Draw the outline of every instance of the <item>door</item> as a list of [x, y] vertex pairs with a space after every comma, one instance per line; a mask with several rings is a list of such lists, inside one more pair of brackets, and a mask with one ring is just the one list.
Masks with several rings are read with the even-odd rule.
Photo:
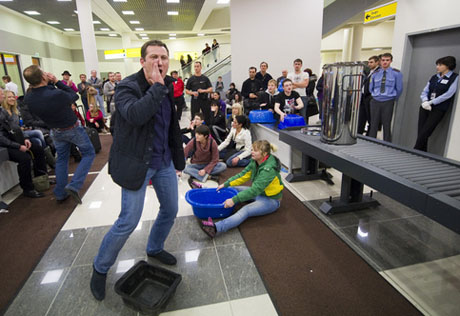
[[[428, 81], [436, 72], [436, 67], [435, 63], [438, 58], [451, 55], [457, 59], [457, 63], [460, 63], [460, 27], [450, 29], [413, 35], [408, 37], [402, 70], [405, 78], [404, 95], [398, 102], [393, 128], [394, 134], [393, 142], [413, 149], [417, 136], [417, 129], [419, 110], [421, 103], [420, 95]], [[428, 152], [443, 156], [445, 155], [446, 146], [451, 118], [452, 108], [446, 114], [432, 135], [429, 139], [428, 148]], [[456, 68], [455, 72], [459, 72]]]

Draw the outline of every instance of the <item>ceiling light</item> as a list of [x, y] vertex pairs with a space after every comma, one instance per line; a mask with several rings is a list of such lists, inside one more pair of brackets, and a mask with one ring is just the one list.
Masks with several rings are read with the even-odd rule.
[[73, 11], [75, 12], [73, 13], [78, 14], [78, 11], [76, 10]]
[[100, 31], [110, 31], [110, 29], [108, 28], [100, 28]]
[[180, 3], [180, 0], [168, 0], [165, 2], [170, 3]]
[[40, 15], [40, 13], [36, 11], [22, 11], [25, 13], [29, 15]]
[[97, 20], [95, 20], [94, 19], [93, 24], [101, 24], [101, 22]]
[[11, 2], [14, 0], [0, 0], [0, 2]]
[[64, 31], [75, 31], [75, 29], [73, 28], [64, 28]]
[[148, 38], [150, 37], [141, 37], [141, 39], [146, 40], [150, 39]]
[[113, 0], [113, 2], [127, 2], [127, 0]]
[[135, 28], [135, 31], [144, 31], [144, 28]]
[[107, 34], [112, 37], [116, 37], [117, 35], [118, 34], [110, 33], [111, 34]]
[[69, 2], [73, 0], [71, 0], [56, 0], [59, 2]]
[[174, 33], [170, 33], [169, 36], [175, 37], [177, 35]]
[[167, 14], [170, 15], [178, 15], [179, 14], [178, 11], [168, 11]]
[[122, 14], [127, 15], [134, 15], [134, 11], [122, 11]]
[[144, 37], [149, 35], [145, 34], [147, 33], [142, 33], [138, 35], [140, 36], [144, 36]]
[[140, 22], [136, 20], [132, 20], [134, 21], [129, 21], [130, 24], [140, 24]]
[[206, 34], [201, 33], [198, 33], [197, 36], [204, 36]]
[[230, 1], [231, 0], [217, 0], [217, 4], [228, 4]]
[[169, 37], [170, 40], [175, 40], [177, 38], [175, 37]]
[[56, 24], [60, 24], [60, 22], [56, 21], [46, 21], [47, 23], [55, 25]]

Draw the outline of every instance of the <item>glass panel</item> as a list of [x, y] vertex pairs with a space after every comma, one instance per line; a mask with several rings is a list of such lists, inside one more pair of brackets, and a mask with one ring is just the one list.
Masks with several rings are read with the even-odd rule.
[[4, 54], [4, 59], [6, 66], [7, 74], [11, 77], [11, 81], [15, 83], [18, 87], [18, 93], [19, 95], [23, 95], [24, 93], [22, 85], [21, 80], [20, 72], [17, 57], [18, 56], [9, 54]]
[[[6, 74], [5, 71], [5, 70], [2, 57], [0, 53], [0, 78], [4, 76]], [[5, 88], [5, 85], [2, 79], [0, 82], [0, 86], [3, 88]]]

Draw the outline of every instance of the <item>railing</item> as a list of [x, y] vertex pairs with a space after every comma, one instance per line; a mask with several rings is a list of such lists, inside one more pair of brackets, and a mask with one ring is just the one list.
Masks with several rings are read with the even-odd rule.
[[206, 54], [201, 55], [196, 59], [184, 65], [179, 71], [179, 75], [183, 78], [189, 78], [194, 72], [193, 65], [196, 61], [200, 61], [202, 65], [202, 72], [205, 73], [217, 65], [221, 63], [221, 57], [222, 49], [219, 47], [226, 44], [222, 44], [215, 49], [212, 49]]

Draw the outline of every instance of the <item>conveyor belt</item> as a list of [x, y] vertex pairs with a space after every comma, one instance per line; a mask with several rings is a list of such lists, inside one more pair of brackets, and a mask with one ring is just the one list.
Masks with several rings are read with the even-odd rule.
[[361, 161], [394, 174], [426, 188], [434, 192], [444, 194], [460, 201], [460, 167], [432, 158], [421, 156], [418, 154], [405, 151], [379, 143], [375, 143], [364, 139], [360, 139], [357, 144], [350, 146], [343, 146], [337, 147], [337, 151], [343, 153]]
[[[460, 162], [406, 148], [371, 138], [359, 136], [355, 145], [332, 145], [321, 142], [320, 137], [303, 134], [299, 131], [280, 131], [279, 138], [297, 150], [301, 151], [304, 156], [319, 161], [340, 171], [347, 178], [369, 186], [421, 213], [460, 234]], [[342, 191], [341, 200], [347, 200]]]

